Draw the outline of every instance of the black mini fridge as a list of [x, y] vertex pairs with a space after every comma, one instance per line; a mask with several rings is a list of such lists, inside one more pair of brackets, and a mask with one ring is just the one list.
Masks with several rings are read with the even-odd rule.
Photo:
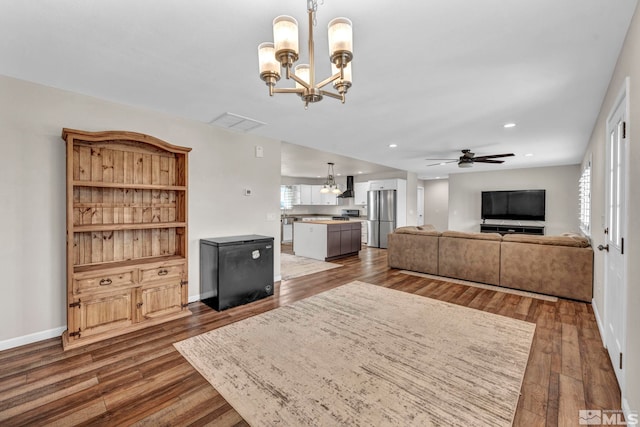
[[200, 300], [217, 311], [248, 303], [273, 295], [274, 285], [274, 269], [273, 260], [274, 238], [266, 236], [254, 235], [243, 235], [203, 239], [200, 240]]

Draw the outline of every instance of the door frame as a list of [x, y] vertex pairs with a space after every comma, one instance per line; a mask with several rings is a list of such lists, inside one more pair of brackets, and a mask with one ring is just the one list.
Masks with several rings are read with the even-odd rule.
[[[606, 119], [605, 162], [609, 160], [609, 138], [612, 130], [610, 123], [618, 109], [624, 102], [624, 119], [628, 130], [629, 126], [630, 79], [626, 76], [621, 89], [616, 98]], [[628, 330], [627, 317], [628, 273], [628, 266], [627, 257], [622, 256], [622, 280], [620, 292], [622, 293], [622, 305], [619, 309], [622, 319], [622, 331], [620, 331], [620, 351], [626, 356], [626, 334]], [[605, 253], [603, 279], [604, 301], [604, 315], [603, 322], [604, 330], [603, 343], [606, 349], [611, 341], [611, 335], [608, 326], [611, 315], [609, 311], [609, 301], [611, 297], [611, 285], [608, 280], [609, 257]], [[622, 195], [624, 206], [621, 218], [624, 231], [628, 230], [629, 217], [628, 212], [629, 190], [629, 147], [630, 143], [627, 132], [624, 148], [624, 174], [623, 178], [624, 194]], [[623, 398], [626, 394], [624, 375], [628, 361], [623, 360], [623, 367], [620, 371], [620, 376], [616, 375]], [[609, 192], [608, 177], [605, 175], [605, 198], [604, 203], [605, 213], [605, 227], [609, 225], [608, 210]], [[619, 361], [610, 359], [615, 371]], [[608, 241], [609, 237], [605, 235], [605, 245]], [[605, 163], [605, 174], [608, 167]]]

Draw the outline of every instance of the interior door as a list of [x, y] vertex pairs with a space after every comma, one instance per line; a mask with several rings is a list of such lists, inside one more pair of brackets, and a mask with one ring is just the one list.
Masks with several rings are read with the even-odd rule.
[[626, 104], [626, 93], [625, 91], [616, 105], [607, 123], [606, 170], [606, 197], [605, 216], [606, 222], [605, 229], [606, 237], [605, 246], [598, 249], [605, 251], [605, 344], [609, 353], [621, 390], [624, 390], [624, 370], [625, 362], [623, 358], [625, 348], [626, 308], [626, 269], [624, 251], [624, 243], [627, 219], [626, 201], [627, 171]]

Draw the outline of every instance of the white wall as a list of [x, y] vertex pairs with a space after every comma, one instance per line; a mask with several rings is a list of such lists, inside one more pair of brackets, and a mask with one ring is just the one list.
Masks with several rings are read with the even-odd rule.
[[[585, 155], [585, 161], [592, 155], [592, 210], [591, 229], [593, 245], [604, 244], [603, 224], [605, 197], [605, 158], [606, 120], [622, 87], [625, 77], [630, 77], [629, 110], [629, 119], [627, 125], [629, 144], [629, 165], [640, 164], [640, 116], [640, 68], [640, 9], [636, 9], [624, 44], [590, 139], [589, 146]], [[626, 328], [625, 380], [626, 386], [622, 393], [623, 409], [640, 412], [640, 353], [640, 335], [637, 328], [640, 323], [640, 279], [640, 193], [637, 188], [640, 183], [640, 168], [632, 165], [629, 169], [628, 228], [625, 238], [625, 252], [627, 267], [628, 289], [626, 298], [627, 307]], [[594, 310], [604, 316], [604, 253], [595, 250], [594, 279]]]
[[[0, 300], [0, 349], [60, 333], [66, 324], [65, 245], [65, 145], [60, 136], [63, 127], [92, 131], [109, 130], [125, 130], [149, 134], [173, 144], [194, 148], [189, 157], [189, 295], [192, 300], [199, 294], [199, 238], [243, 234], [257, 234], [275, 237], [275, 276], [280, 276], [279, 247], [280, 222], [279, 218], [280, 142], [224, 130], [202, 123], [117, 104], [89, 97], [0, 76], [0, 139], [2, 146], [3, 166], [0, 170], [0, 187], [2, 198], [0, 221], [4, 226], [3, 232], [4, 240], [0, 250], [0, 268], [3, 273], [2, 296]], [[264, 158], [254, 158], [254, 145], [264, 146]], [[243, 195], [243, 188], [251, 188], [254, 194], [249, 197]]]
[[406, 221], [406, 225], [411, 226], [417, 225], [418, 218], [417, 217], [417, 191], [418, 183], [417, 174], [412, 172], [408, 172], [406, 177], [407, 181], [407, 207], [406, 212], [407, 216]]
[[424, 180], [424, 200], [425, 205], [424, 210], [425, 224], [430, 224], [440, 231], [444, 231], [449, 229], [448, 221], [449, 191], [449, 181], [444, 180]]
[[566, 232], [579, 232], [578, 215], [578, 182], [580, 175], [580, 165], [566, 166], [506, 170], [487, 172], [478, 172], [454, 174], [449, 176], [449, 206], [448, 225], [451, 230], [464, 231], [478, 231], [481, 220], [481, 191], [502, 190], [546, 189], [546, 210], [545, 233], [551, 235]]

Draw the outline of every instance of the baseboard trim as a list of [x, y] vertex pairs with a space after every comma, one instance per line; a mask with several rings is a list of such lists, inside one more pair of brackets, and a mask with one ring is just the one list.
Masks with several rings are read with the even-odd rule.
[[0, 341], [0, 351], [6, 350], [17, 347], [52, 338], [56, 337], [60, 337], [66, 329], [66, 325], [58, 328], [51, 329], [13, 338], [6, 340]]
[[605, 338], [604, 332], [605, 332], [601, 317], [599, 313], [598, 307], [596, 303], [595, 299], [592, 299], [592, 306], [594, 313], [596, 321], [600, 334], [602, 342], [603, 347], [607, 348], [606, 347]]
[[637, 425], [639, 422], [639, 415], [637, 411], [632, 411], [629, 405], [629, 403], [625, 396], [622, 396], [621, 400], [622, 402], [622, 408], [625, 419], [627, 421], [627, 425]]
[[[1, 341], [0, 342], [0, 351], [6, 350], [17, 347], [56, 337], [61, 337], [62, 333], [67, 329], [65, 325], [60, 327], [34, 333]], [[196, 302], [201, 300], [201, 295], [199, 294], [188, 296], [188, 302], [191, 303]], [[279, 275], [274, 277], [274, 282], [277, 282], [281, 280], [281, 276]]]

